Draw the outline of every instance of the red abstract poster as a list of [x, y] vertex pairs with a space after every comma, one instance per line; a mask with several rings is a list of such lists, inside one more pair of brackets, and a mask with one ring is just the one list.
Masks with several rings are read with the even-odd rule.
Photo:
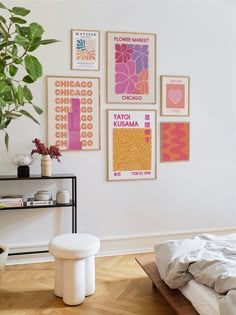
[[189, 160], [189, 122], [162, 122], [161, 125], [161, 162], [187, 161]]

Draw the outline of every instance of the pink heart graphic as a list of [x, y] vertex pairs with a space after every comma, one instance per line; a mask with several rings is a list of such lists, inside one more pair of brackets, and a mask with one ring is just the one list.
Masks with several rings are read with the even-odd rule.
[[168, 92], [168, 96], [171, 101], [175, 104], [176, 104], [181, 100], [183, 95], [181, 90], [177, 89], [178, 90], [170, 89]]

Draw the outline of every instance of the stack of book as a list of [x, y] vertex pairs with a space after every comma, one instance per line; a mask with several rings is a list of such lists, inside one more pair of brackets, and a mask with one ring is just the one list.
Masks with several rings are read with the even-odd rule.
[[12, 195], [8, 196], [4, 196], [0, 197], [0, 206], [1, 208], [8, 207], [6, 208], [13, 207], [22, 207], [23, 205], [23, 196], [21, 195]]
[[33, 198], [28, 198], [26, 202], [25, 203], [26, 206], [40, 206], [53, 205], [53, 201], [52, 199], [46, 200], [36, 200]]

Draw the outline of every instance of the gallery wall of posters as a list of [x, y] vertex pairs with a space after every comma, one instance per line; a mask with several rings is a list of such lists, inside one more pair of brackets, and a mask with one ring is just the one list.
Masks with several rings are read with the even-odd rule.
[[100, 66], [100, 32], [95, 30], [76, 30], [72, 29], [71, 32], [71, 70], [99, 70]]
[[48, 126], [47, 130], [48, 144], [51, 145], [57, 145], [61, 151], [74, 150], [100, 150], [100, 79], [95, 77], [80, 77], [58, 76], [47, 76], [47, 118]]
[[161, 125], [161, 162], [189, 161], [189, 122], [162, 122]]
[[106, 89], [107, 93], [106, 98], [107, 103], [117, 103], [150, 104], [156, 104], [156, 34], [135, 33], [115, 32], [107, 32], [106, 42], [107, 46], [107, 63], [106, 67], [107, 73], [107, 85]]
[[108, 151], [107, 180], [110, 181], [146, 179], [156, 179], [156, 110], [107, 110], [107, 124], [108, 145], [107, 143]]
[[190, 88], [190, 77], [184, 76], [161, 76], [161, 116], [189, 116]]

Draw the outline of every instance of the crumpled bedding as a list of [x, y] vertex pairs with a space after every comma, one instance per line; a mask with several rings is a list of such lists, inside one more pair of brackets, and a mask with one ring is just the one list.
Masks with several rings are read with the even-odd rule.
[[170, 288], [178, 288], [185, 285], [189, 281], [194, 278], [195, 280], [216, 290], [219, 294], [219, 307], [221, 315], [236, 315], [236, 233], [222, 236], [207, 234], [198, 235], [190, 239], [184, 239], [165, 241], [155, 245], [154, 250], [156, 258], [157, 267], [161, 277]]

